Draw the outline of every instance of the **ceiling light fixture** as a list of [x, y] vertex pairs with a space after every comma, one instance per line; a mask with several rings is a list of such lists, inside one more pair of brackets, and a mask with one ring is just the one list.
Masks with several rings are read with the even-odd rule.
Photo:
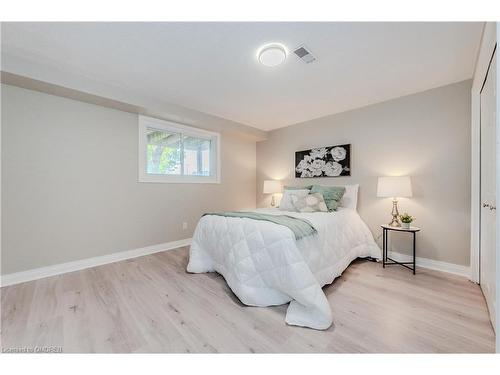
[[273, 43], [264, 46], [260, 48], [257, 55], [259, 62], [268, 67], [273, 67], [281, 64], [285, 61], [287, 54], [286, 48], [282, 45], [277, 43]]

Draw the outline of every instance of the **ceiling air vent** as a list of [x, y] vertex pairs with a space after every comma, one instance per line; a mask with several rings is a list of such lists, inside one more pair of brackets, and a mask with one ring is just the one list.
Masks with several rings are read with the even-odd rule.
[[301, 46], [299, 47], [293, 51], [300, 59], [306, 63], [310, 63], [316, 60], [316, 59], [308, 49], [304, 46]]

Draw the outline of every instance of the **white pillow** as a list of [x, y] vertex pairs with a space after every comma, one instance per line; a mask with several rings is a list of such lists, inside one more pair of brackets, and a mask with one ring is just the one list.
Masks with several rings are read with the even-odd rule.
[[285, 189], [279, 207], [280, 210], [287, 211], [297, 211], [297, 210], [293, 204], [292, 197], [293, 196], [297, 196], [298, 198], [307, 196], [310, 192], [311, 191], [307, 189], [301, 190], [303, 189], [295, 190], [289, 190]]
[[339, 203], [340, 208], [341, 207], [348, 208], [356, 210], [357, 208], [357, 203], [359, 184], [356, 184], [352, 185], [346, 185], [345, 188], [346, 189], [344, 194], [342, 198]]
[[292, 202], [296, 209], [300, 212], [328, 212], [328, 208], [321, 193], [312, 193], [304, 197], [297, 197], [296, 195], [292, 195]]

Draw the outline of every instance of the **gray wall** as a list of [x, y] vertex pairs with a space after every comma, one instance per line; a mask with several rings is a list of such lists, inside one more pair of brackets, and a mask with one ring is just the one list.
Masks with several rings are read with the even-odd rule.
[[[464, 265], [469, 265], [470, 207], [470, 80], [406, 97], [276, 130], [269, 133], [269, 140], [257, 143], [257, 164], [254, 138], [234, 133], [227, 120], [191, 113], [204, 128], [222, 131], [222, 184], [150, 184], [137, 182], [137, 115], [2, 84], [2, 274], [6, 274], [191, 237], [195, 225], [203, 211], [254, 208], [256, 195], [258, 207], [268, 205], [271, 197], [260, 194], [264, 178], [283, 179], [287, 183], [299, 185], [314, 181], [325, 185], [360, 183], [359, 212], [377, 238], [380, 233], [379, 224], [389, 222], [391, 199], [376, 198], [377, 176], [407, 174], [413, 177], [414, 198], [400, 200], [400, 209], [417, 217], [416, 224], [422, 227], [417, 248], [418, 256]], [[352, 143], [352, 176], [347, 178], [302, 180], [293, 178], [294, 151], [342, 143]], [[409, 245], [405, 238], [395, 237], [394, 246], [401, 251]], [[190, 223], [187, 231], [182, 230], [182, 221]]]
[[[206, 128], [220, 130], [222, 135], [221, 148], [222, 184], [158, 184], [137, 182], [137, 115], [3, 84], [2, 86], [2, 274], [10, 273], [132, 249], [191, 237], [197, 221], [202, 213], [213, 210], [246, 209], [255, 208], [256, 186], [256, 140], [236, 134], [208, 116], [204, 122], [199, 113], [194, 114]], [[182, 230], [182, 221], [188, 222], [188, 230]]]
[[[411, 175], [413, 185], [413, 198], [400, 200], [400, 212], [407, 212], [417, 217], [415, 224], [423, 228], [417, 240], [417, 256], [463, 265], [469, 265], [470, 248], [470, 80], [454, 84], [351, 111], [325, 117], [269, 132], [268, 140], [257, 143], [257, 206], [269, 205], [270, 197], [262, 194], [263, 179], [281, 179], [286, 183], [298, 185], [313, 183], [328, 185], [360, 183], [358, 210], [380, 243], [380, 225], [390, 221], [391, 199], [376, 198], [377, 177], [389, 175]], [[295, 151], [350, 142], [352, 149], [351, 160], [352, 176], [339, 178], [294, 179], [294, 155]], [[410, 244], [404, 236], [395, 236], [394, 249], [403, 252]]]

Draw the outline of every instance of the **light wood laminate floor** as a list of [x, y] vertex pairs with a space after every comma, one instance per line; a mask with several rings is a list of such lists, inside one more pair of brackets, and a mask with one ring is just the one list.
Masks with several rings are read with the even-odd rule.
[[287, 305], [261, 308], [243, 306], [219, 274], [188, 274], [185, 270], [188, 256], [187, 247], [175, 250], [7, 287], [1, 288], [1, 345], [4, 350], [13, 347], [62, 346], [63, 352], [494, 352], [494, 335], [488, 317], [485, 302], [478, 286], [461, 277], [420, 268], [415, 277], [408, 270], [393, 266], [384, 270], [380, 264], [366, 261], [356, 261], [332, 284], [324, 288], [333, 312], [334, 325], [325, 331], [288, 326], [284, 322]]

